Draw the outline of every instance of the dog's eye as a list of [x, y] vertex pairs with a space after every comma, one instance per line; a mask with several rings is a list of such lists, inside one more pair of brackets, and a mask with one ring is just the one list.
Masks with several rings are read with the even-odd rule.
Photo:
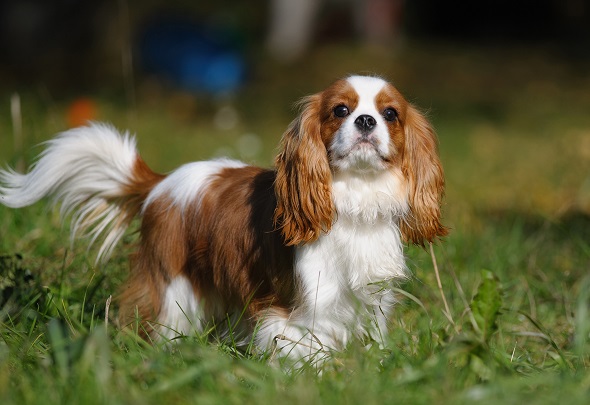
[[396, 120], [398, 116], [397, 112], [395, 109], [391, 108], [386, 108], [383, 112], [383, 116], [386, 121], [392, 122]]
[[344, 105], [339, 105], [335, 107], [333, 111], [335, 116], [339, 117], [340, 118], [347, 117], [345, 116], [349, 115], [349, 108]]

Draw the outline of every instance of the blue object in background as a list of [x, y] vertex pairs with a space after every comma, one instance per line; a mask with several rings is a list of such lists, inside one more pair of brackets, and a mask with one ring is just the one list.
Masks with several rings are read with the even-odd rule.
[[140, 53], [139, 60], [144, 71], [164, 78], [185, 89], [192, 91], [219, 94], [231, 93], [237, 90], [244, 79], [245, 73], [245, 65], [243, 57], [232, 42], [227, 31], [206, 27], [184, 19], [176, 18], [174, 19], [160, 19], [151, 24], [145, 29], [140, 37], [139, 49]]

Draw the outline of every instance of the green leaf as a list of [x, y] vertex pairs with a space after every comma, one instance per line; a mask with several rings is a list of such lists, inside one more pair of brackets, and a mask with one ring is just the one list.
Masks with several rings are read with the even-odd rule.
[[477, 331], [484, 343], [487, 342], [492, 334], [497, 328], [497, 320], [502, 304], [502, 296], [500, 284], [495, 275], [491, 272], [486, 270], [482, 270], [482, 281], [478, 288], [477, 293], [473, 299], [470, 307], [477, 326], [479, 330]]

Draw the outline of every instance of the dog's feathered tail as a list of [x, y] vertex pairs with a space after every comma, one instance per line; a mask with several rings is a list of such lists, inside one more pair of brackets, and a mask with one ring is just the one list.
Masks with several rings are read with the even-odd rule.
[[28, 206], [48, 196], [54, 204], [61, 203], [60, 213], [63, 218], [72, 213], [71, 237], [81, 234], [91, 237], [90, 245], [102, 236], [104, 239], [97, 256], [97, 261], [105, 261], [110, 255], [114, 247], [123, 235], [130, 222], [139, 211], [144, 200], [149, 192], [164, 176], [157, 174], [150, 170], [137, 153], [135, 139], [127, 133], [122, 135], [112, 127], [101, 124], [90, 124], [89, 126], [72, 129], [62, 133], [46, 143], [47, 148], [43, 151], [29, 173], [21, 175], [10, 169], [0, 171], [0, 203], [13, 208]]

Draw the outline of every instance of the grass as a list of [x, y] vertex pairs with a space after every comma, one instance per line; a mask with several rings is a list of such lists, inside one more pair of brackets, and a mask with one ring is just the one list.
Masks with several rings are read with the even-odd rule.
[[[229, 343], [208, 342], [201, 336], [186, 338], [170, 349], [146, 344], [132, 334], [105, 323], [106, 302], [124, 279], [134, 235], [127, 236], [108, 265], [96, 269], [82, 241], [71, 246], [55, 212], [40, 204], [16, 211], [0, 207], [0, 398], [2, 404], [67, 403], [93, 404], [208, 403], [472, 403], [587, 403], [590, 396], [590, 272], [590, 114], [588, 63], [574, 62], [541, 49], [456, 48], [447, 44], [413, 44], [392, 54], [357, 48], [327, 47], [297, 66], [283, 67], [268, 63], [255, 67], [251, 82], [231, 101], [241, 118], [230, 130], [214, 126], [212, 116], [229, 101], [201, 99], [139, 83], [137, 107], [130, 113], [116, 93], [95, 95], [101, 118], [138, 133], [139, 146], [146, 161], [157, 170], [167, 171], [186, 161], [206, 158], [222, 152], [267, 166], [271, 163], [280, 134], [294, 114], [290, 106], [299, 97], [319, 89], [334, 78], [353, 71], [378, 71], [391, 78], [406, 95], [427, 111], [438, 132], [447, 179], [445, 220], [453, 233], [434, 248], [450, 313], [445, 315], [429, 252], [413, 246], [406, 251], [414, 279], [399, 287], [400, 303], [391, 319], [386, 349], [367, 342], [355, 342], [326, 365], [321, 376], [312, 368], [287, 374], [259, 356], [237, 353]], [[51, 101], [33, 88], [21, 93], [28, 163], [39, 150], [31, 147], [65, 127], [64, 114], [68, 102]], [[13, 164], [17, 160], [9, 135], [0, 138], [0, 159]], [[3, 134], [11, 134], [7, 96], [0, 99], [0, 126]], [[243, 150], [255, 138], [259, 148]]]

